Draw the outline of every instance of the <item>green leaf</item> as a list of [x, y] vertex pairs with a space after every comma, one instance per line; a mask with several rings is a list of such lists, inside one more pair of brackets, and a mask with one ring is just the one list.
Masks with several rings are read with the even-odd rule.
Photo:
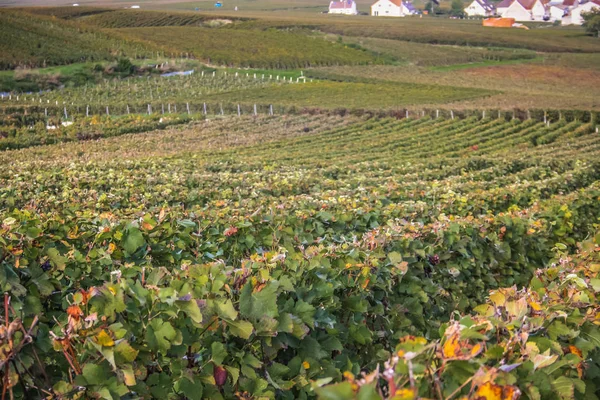
[[240, 371], [239, 369], [231, 366], [225, 366], [225, 368], [229, 373], [232, 379], [233, 384], [235, 385], [239, 379]]
[[55, 248], [51, 248], [46, 251], [49, 258], [53, 265], [61, 271], [65, 269], [67, 259], [64, 257], [60, 255], [59, 251]]
[[229, 327], [232, 334], [243, 339], [249, 339], [249, 338], [253, 332], [254, 328], [250, 322], [241, 320], [239, 321], [226, 321]]
[[219, 300], [215, 300], [214, 304], [215, 306], [216, 312], [221, 319], [231, 320], [233, 321], [237, 319], [238, 313], [235, 309], [231, 300], [228, 299], [224, 301]]
[[227, 352], [225, 347], [222, 343], [218, 342], [213, 342], [211, 346], [211, 358], [213, 362], [217, 365], [222, 365], [223, 361], [227, 355]]
[[130, 227], [126, 232], [126, 235], [123, 242], [123, 246], [126, 251], [131, 254], [138, 250], [138, 249], [145, 244], [145, 240], [140, 230], [134, 227]]
[[86, 363], [82, 370], [82, 375], [85, 379], [88, 384], [93, 385], [99, 385], [105, 383], [109, 376], [107, 369], [101, 364]]
[[351, 384], [348, 382], [344, 382], [342, 383], [336, 384], [315, 389], [319, 399], [322, 400], [348, 400], [353, 399], [354, 395]]
[[257, 320], [264, 316], [274, 318], [278, 316], [277, 299], [277, 294], [278, 284], [274, 282], [270, 282], [263, 288], [259, 292], [253, 293], [253, 285], [249, 282], [243, 287], [240, 299], [240, 311], [241, 315], [250, 319]]
[[399, 264], [403, 259], [401, 254], [397, 252], [392, 252], [388, 254], [388, 257], [391, 263], [394, 264]]
[[374, 382], [364, 385], [361, 386], [357, 396], [356, 399], [359, 400], [381, 400], [381, 397], [378, 395], [375, 382]]
[[199, 381], [195, 383], [186, 378], [179, 379], [179, 389], [185, 396], [187, 398], [191, 400], [201, 400], [203, 393], [203, 385]]
[[196, 301], [192, 299], [188, 301], [176, 301], [176, 305], [190, 317], [194, 322], [198, 323], [202, 323], [202, 314], [200, 310]]
[[564, 376], [561, 376], [552, 382], [552, 387], [556, 393], [560, 396], [561, 399], [574, 399], [575, 395], [574, 394], [574, 384], [571, 379]]
[[177, 333], [170, 323], [162, 321], [162, 320], [158, 318], [152, 320], [147, 329], [145, 337], [149, 347], [153, 350], [165, 353], [169, 350], [173, 342], [177, 336]]
[[139, 352], [132, 347], [126, 340], [123, 340], [117, 344], [114, 349], [116, 357], [118, 361], [130, 362], [134, 361], [137, 356]]

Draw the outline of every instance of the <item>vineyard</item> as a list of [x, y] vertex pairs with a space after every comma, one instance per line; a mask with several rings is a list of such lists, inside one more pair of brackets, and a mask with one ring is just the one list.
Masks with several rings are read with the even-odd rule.
[[[594, 123], [565, 119], [548, 124], [534, 120], [422, 118], [406, 119], [304, 114], [256, 117], [225, 117], [188, 121], [157, 131], [1, 152], [0, 180], [0, 285], [7, 296], [4, 300], [0, 363], [5, 386], [15, 397], [102, 398], [321, 398], [325, 399], [430, 398], [596, 398], [600, 393], [600, 313], [596, 296], [599, 292], [600, 140]], [[121, 122], [113, 117], [90, 118], [86, 124], [110, 127]]]
[[127, 55], [132, 57], [152, 54], [153, 49], [138, 43], [128, 43], [117, 39], [106, 33], [80, 25], [75, 22], [51, 19], [51, 17], [41, 16], [10, 10], [0, 10], [0, 51], [3, 55], [0, 59], [0, 69], [13, 69], [17, 67], [27, 67], [31, 68], [87, 61], [114, 60], [120, 56]]
[[170, 13], [151, 11], [119, 10], [108, 13], [96, 14], [94, 17], [86, 19], [86, 23], [98, 26], [104, 28], [127, 28], [150, 27], [175, 26], [219, 26], [219, 24], [229, 24], [243, 19], [229, 17], [220, 17], [212, 15], [202, 14], [180, 13]]
[[211, 64], [257, 68], [266, 68], [289, 69], [321, 65], [348, 65], [373, 63], [378, 60], [373, 54], [336, 43], [331, 43], [320, 38], [297, 33], [281, 32], [270, 30], [247, 30], [223, 28], [189, 27], [178, 27], [168, 26], [164, 27], [115, 29], [110, 31], [129, 41], [144, 43], [168, 51], [177, 50], [177, 54], [190, 53], [196, 58]]
[[[395, 18], [319, 14], [326, 7], [310, 1], [261, 0], [214, 8], [214, 2], [142, 1], [140, 11], [119, 0], [113, 9], [86, 6], [0, 9], [0, 302], [0, 400], [27, 399], [452, 400], [599, 400], [600, 392], [600, 42], [580, 28], [526, 23], [530, 29], [485, 29], [479, 21], [431, 16]], [[149, 11], [151, 7], [188, 12]]]

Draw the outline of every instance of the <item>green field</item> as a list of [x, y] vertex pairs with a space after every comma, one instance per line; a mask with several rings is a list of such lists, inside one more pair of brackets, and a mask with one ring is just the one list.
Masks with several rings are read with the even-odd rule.
[[450, 1], [442, 1], [440, 15], [408, 18], [349, 17], [320, 14], [327, 4], [309, 0], [226, 0], [223, 9], [215, 9], [212, 1], [140, 0], [141, 10], [124, 10], [134, 2], [110, 0], [60, 8], [59, 0], [27, 0], [0, 11], [0, 293], [0, 399], [324, 400], [600, 400], [600, 41], [581, 28], [532, 23], [529, 30], [483, 28], [480, 21], [446, 18]]

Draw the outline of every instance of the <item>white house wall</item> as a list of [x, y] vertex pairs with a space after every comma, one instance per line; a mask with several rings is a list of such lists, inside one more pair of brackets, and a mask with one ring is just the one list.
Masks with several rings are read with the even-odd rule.
[[592, 2], [588, 2], [588, 3], [578, 6], [572, 9], [570, 17], [563, 19], [562, 25], [571, 25], [569, 24], [578, 25], [582, 25], [584, 21], [581, 14], [588, 12], [595, 8], [600, 9], [600, 6]]
[[531, 15], [529, 11], [522, 7], [518, 1], [514, 1], [506, 10], [502, 15], [502, 17], [509, 18], [513, 18], [517, 21], [531, 21]]
[[542, 3], [538, 0], [531, 9], [534, 19], [538, 21], [543, 21], [543, 19], [546, 14], [546, 9]]
[[371, 15], [376, 16], [391, 16], [400, 17], [405, 16], [401, 8], [397, 6], [388, 0], [380, 0], [371, 6]]
[[465, 13], [469, 16], [484, 16], [486, 15], [486, 11], [477, 1], [473, 1], [468, 7], [464, 9]]

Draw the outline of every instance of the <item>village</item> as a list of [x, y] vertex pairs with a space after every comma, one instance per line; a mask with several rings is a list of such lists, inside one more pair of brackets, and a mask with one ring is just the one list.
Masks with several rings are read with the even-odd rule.
[[[507, 21], [526, 22], [542, 22], [559, 23], [563, 25], [582, 25], [584, 21], [582, 15], [595, 9], [600, 9], [600, 0], [502, 0], [498, 3], [494, 3], [488, 0], [473, 0], [464, 10], [463, 18], [484, 18], [497, 17], [485, 26], [505, 26], [499, 18]], [[428, 12], [418, 10], [411, 1], [403, 0], [379, 0], [370, 6], [370, 15], [381, 17], [400, 17], [421, 15]], [[329, 14], [359, 15], [356, 2], [352, 0], [330, 1]]]

